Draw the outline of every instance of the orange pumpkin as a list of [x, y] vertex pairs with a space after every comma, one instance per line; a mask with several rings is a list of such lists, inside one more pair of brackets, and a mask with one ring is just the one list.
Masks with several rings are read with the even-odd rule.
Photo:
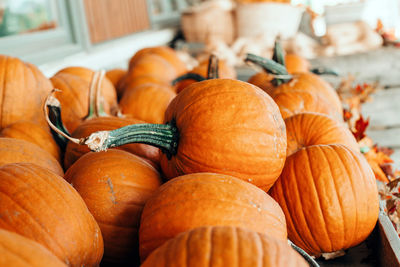
[[53, 138], [48, 127], [45, 128], [35, 123], [28, 121], [19, 121], [12, 124], [3, 129], [0, 133], [0, 137], [3, 137], [19, 139], [27, 141], [37, 145], [41, 148], [49, 153], [56, 159], [61, 163], [61, 152], [59, 147], [56, 142]]
[[123, 115], [127, 115], [149, 123], [162, 123], [164, 119], [164, 115], [167, 108], [169, 104], [176, 95], [176, 93], [170, 90], [169, 86], [154, 84], [145, 84], [125, 92], [119, 103], [120, 107], [120, 110]]
[[24, 140], [16, 139], [12, 138], [8, 138], [0, 137], [0, 166], [5, 165], [11, 163], [17, 163], [24, 162], [33, 163], [37, 165], [45, 168], [61, 176], [64, 174], [63, 170], [58, 161], [50, 154], [46, 151], [41, 148], [37, 145]]
[[273, 98], [280, 110], [282, 117], [285, 119], [296, 114], [307, 112], [313, 112], [318, 113], [325, 114], [338, 121], [343, 121], [342, 113], [338, 113], [329, 103], [328, 101], [319, 94], [317, 94], [304, 90], [287, 90], [274, 93]]
[[107, 77], [116, 89], [117, 89], [118, 85], [119, 82], [124, 75], [126, 75], [127, 72], [128, 71], [123, 69], [117, 68], [113, 69], [112, 69], [106, 72], [106, 75]]
[[296, 54], [286, 54], [285, 57], [285, 64], [286, 68], [289, 73], [296, 73], [309, 72], [311, 66], [310, 62], [306, 59]]
[[0, 229], [0, 266], [27, 267], [29, 266], [34, 267], [52, 266], [57, 267], [67, 267], [67, 265], [65, 264], [48, 250], [40, 244], [33, 241], [20, 235], [16, 234], [12, 232]]
[[272, 93], [275, 89], [275, 87], [272, 83], [274, 76], [269, 74], [266, 72], [260, 72], [255, 74], [249, 78], [248, 83], [250, 83], [257, 86], [263, 90], [265, 92], [270, 95], [272, 95]]
[[[131, 77], [129, 76], [125, 76], [121, 79], [117, 88], [119, 98], [121, 98], [125, 92], [126, 91], [132, 90], [137, 87], [147, 84], [156, 84], [160, 85], [169, 86], [167, 82], [160, 79], [154, 76], [148, 75], [144, 75], [142, 76], [135, 76]], [[172, 88], [171, 86], [171, 90], [175, 90]]]
[[285, 119], [287, 138], [287, 157], [296, 152], [301, 148], [313, 145], [344, 144], [356, 151], [358, 151], [359, 147], [356, 140], [348, 128], [330, 117], [322, 114], [312, 113], [300, 113]]
[[103, 236], [105, 248], [103, 261], [114, 264], [131, 263], [139, 263], [138, 250], [138, 231], [141, 212], [146, 201], [161, 184], [160, 174], [150, 165], [139, 157], [124, 151], [112, 149], [106, 152], [95, 153], [91, 152], [83, 156], [69, 168], [65, 175], [65, 179], [72, 184], [82, 197], [99, 225]]
[[264, 267], [274, 266], [278, 267], [297, 266], [301, 266], [305, 267], [309, 266], [303, 258], [284, 241], [276, 239], [265, 234], [258, 233], [247, 229], [229, 226], [209, 226], [207, 227], [200, 227], [180, 234], [167, 242], [152, 253], [143, 264], [142, 267], [151, 267], [155, 266], [162, 267], [186, 267], [195, 266], [199, 267], [218, 266], [230, 266], [251, 267], [255, 266]]
[[175, 178], [160, 187], [156, 193], [146, 202], [141, 219], [139, 234], [140, 257], [143, 261], [154, 250], [165, 242], [178, 234], [200, 226], [229, 226], [244, 227], [260, 233], [265, 233], [282, 240], [286, 240], [286, 229], [285, 218], [279, 205], [266, 193], [254, 186], [231, 176], [209, 173], [196, 173]]
[[278, 202], [284, 211], [287, 222], [289, 239], [304, 250], [313, 255], [343, 250], [357, 245], [367, 238], [373, 229], [378, 218], [379, 208], [379, 201], [375, 177], [368, 163], [362, 155], [342, 145], [313, 145], [301, 149], [287, 158], [284, 169], [281, 176], [270, 191], [271, 196]]
[[99, 227], [80, 196], [63, 178], [46, 169], [33, 164], [25, 163], [3, 165], [0, 169], [0, 209], [0, 213], [7, 216], [0, 216], [0, 228], [20, 234], [43, 245], [69, 266], [95, 266], [99, 264], [103, 254], [103, 242]]
[[0, 100], [1, 107], [0, 116], [0, 129], [7, 127], [9, 125], [21, 120], [27, 120], [37, 123], [46, 127], [47, 125], [42, 110], [43, 101], [52, 89], [52, 86], [50, 82], [34, 65], [23, 62], [19, 59], [3, 55], [0, 55], [0, 90], [2, 98]]

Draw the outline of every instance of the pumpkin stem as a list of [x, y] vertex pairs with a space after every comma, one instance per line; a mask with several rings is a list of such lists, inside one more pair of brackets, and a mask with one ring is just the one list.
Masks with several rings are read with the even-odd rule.
[[318, 75], [328, 75], [339, 76], [339, 74], [335, 71], [332, 69], [327, 68], [323, 67], [318, 67], [313, 69], [312, 68], [311, 72]]
[[284, 66], [285, 66], [285, 53], [283, 49], [280, 41], [278, 37], [275, 41], [274, 47], [272, 60]]
[[68, 142], [68, 140], [75, 143], [80, 144], [81, 140], [71, 137], [68, 131], [65, 127], [62, 121], [61, 114], [61, 105], [59, 101], [53, 94], [56, 92], [61, 90], [57, 89], [53, 89], [46, 98], [44, 108], [44, 112], [46, 120], [50, 127], [54, 136], [55, 136], [56, 141], [62, 149], [66, 149], [65, 148]]
[[294, 243], [289, 240], [288, 241], [292, 248], [298, 252], [307, 262], [310, 266], [315, 267], [320, 267], [320, 266], [314, 259], [314, 258], [307, 253], [302, 249], [294, 244]]
[[207, 75], [207, 79], [218, 79], [219, 77], [219, 60], [217, 56], [213, 54], [211, 54], [209, 58], [208, 65]]
[[160, 148], [162, 152], [166, 154], [169, 159], [177, 153], [179, 137], [179, 133], [174, 121], [164, 124], [138, 124], [130, 125], [111, 131], [99, 131], [92, 134], [84, 139], [83, 143], [88, 146], [90, 150], [97, 152], [106, 150], [110, 148], [116, 147], [131, 143], [142, 143], [154, 146]]
[[185, 80], [189, 79], [194, 80], [198, 82], [206, 80], [207, 79], [203, 76], [199, 74], [193, 73], [187, 73], [178, 77], [172, 81], [172, 85], [174, 85], [183, 80]]
[[89, 109], [88, 114], [85, 118], [85, 120], [97, 117], [103, 117], [108, 115], [104, 112], [103, 101], [101, 93], [101, 89], [102, 89], [101, 85], [105, 75], [105, 70], [100, 70], [102, 71], [98, 71], [94, 72], [90, 85], [89, 90]]
[[252, 54], [247, 54], [245, 60], [246, 62], [250, 62], [255, 64], [261, 67], [267, 72], [273, 75], [275, 77], [272, 81], [275, 85], [279, 85], [283, 83], [285, 83], [289, 81], [293, 78], [287, 71], [285, 66], [276, 62], [275, 61]]

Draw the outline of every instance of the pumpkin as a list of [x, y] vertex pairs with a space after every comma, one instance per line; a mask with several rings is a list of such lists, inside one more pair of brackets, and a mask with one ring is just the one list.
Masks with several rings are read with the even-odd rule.
[[17, 139], [13, 138], [0, 137], [0, 166], [12, 163], [29, 162], [48, 169], [58, 175], [63, 176], [64, 172], [58, 161], [50, 154], [46, 151], [41, 148], [37, 145], [24, 140]]
[[9, 125], [21, 120], [26, 120], [34, 122], [44, 126], [47, 126], [42, 110], [43, 103], [48, 93], [52, 90], [52, 86], [49, 80], [33, 65], [23, 62], [19, 59], [3, 55], [0, 55], [0, 89], [2, 98], [0, 100], [1, 107], [0, 116], [0, 129], [7, 127]]
[[[161, 80], [158, 78], [154, 76], [148, 75], [145, 75], [141, 76], [134, 76], [132, 77], [128, 76], [124, 76], [120, 81], [117, 88], [119, 98], [121, 98], [125, 92], [126, 91], [132, 90], [136, 88], [137, 87], [147, 84], [156, 84], [160, 85], [169, 86], [169, 84], [165, 81]], [[170, 90], [174, 90], [172, 86]]]
[[378, 192], [374, 175], [365, 158], [360, 154], [343, 145], [334, 144], [330, 145], [314, 145], [302, 148], [287, 158], [284, 169], [280, 177], [269, 193], [280, 205], [284, 211], [287, 222], [289, 239], [310, 254], [318, 256], [322, 253], [334, 252], [352, 247], [366, 239], [373, 229], [378, 218], [379, 208]]
[[314, 113], [300, 113], [285, 119], [287, 138], [287, 157], [296, 152], [301, 148], [313, 145], [344, 144], [356, 151], [360, 150], [356, 140], [348, 128], [326, 115]]
[[155, 249], [178, 234], [200, 226], [230, 226], [245, 227], [256, 232], [265, 233], [282, 240], [286, 240], [286, 228], [285, 219], [281, 209], [275, 201], [266, 193], [251, 184], [231, 176], [209, 173], [197, 173], [178, 177], [162, 185], [152, 197], [146, 202], [141, 219], [139, 233], [140, 256], [143, 261]]
[[176, 95], [176, 92], [171, 91], [169, 87], [163, 85], [153, 84], [144, 84], [133, 89], [125, 92], [119, 103], [121, 113], [146, 122], [153, 123], [162, 123], [164, 119], [164, 115], [167, 108], [169, 104]]
[[249, 181], [264, 190], [268, 190], [280, 174], [286, 157], [286, 134], [285, 125], [277, 107], [270, 97], [257, 87], [241, 81], [226, 79], [212, 79], [192, 84], [175, 97], [167, 108], [165, 116], [165, 124], [148, 124], [127, 126], [122, 128], [104, 133], [94, 133], [86, 139], [85, 143], [92, 151], [98, 151], [128, 143], [140, 142], [160, 147], [162, 152], [160, 162], [163, 173], [169, 179], [185, 174], [200, 172], [213, 172], [230, 175]]
[[255, 74], [249, 78], [248, 83], [250, 83], [257, 86], [263, 90], [265, 92], [270, 95], [272, 95], [273, 90], [275, 90], [275, 86], [272, 83], [274, 76], [269, 74], [266, 72], [260, 72]]
[[0, 229], [0, 266], [27, 267], [41, 267], [45, 266], [64, 267], [68, 266], [65, 264], [48, 250], [40, 244], [22, 236], [9, 231], [4, 230]]
[[138, 250], [138, 231], [141, 212], [146, 201], [161, 184], [160, 174], [150, 165], [145, 161], [139, 157], [124, 151], [112, 149], [108, 151], [97, 153], [92, 152], [83, 156], [68, 169], [64, 178], [73, 185], [82, 197], [88, 208], [95, 218], [100, 227], [103, 236], [105, 249], [103, 261], [114, 264], [129, 263], [139, 263]]
[[[143, 122], [136, 119], [130, 118], [106, 117], [100, 117], [87, 120], [80, 124], [72, 134], [72, 137], [77, 138], [82, 138], [91, 134], [92, 133], [97, 131], [112, 130], [125, 126], [133, 124], [138, 124]], [[132, 153], [144, 158], [151, 162], [154, 166], [158, 166], [159, 162], [159, 149], [155, 147], [143, 144], [129, 144], [119, 147], [119, 149]], [[89, 148], [72, 142], [68, 142], [65, 153], [64, 160], [64, 166], [66, 170], [78, 159], [83, 155], [90, 152]]]
[[53, 138], [48, 127], [44, 128], [44, 127], [32, 122], [28, 121], [18, 121], [18, 122], [11, 124], [5, 128], [0, 132], [0, 137], [5, 137], [19, 139], [27, 141], [37, 145], [41, 148], [49, 153], [56, 159], [61, 163], [61, 152], [59, 146]]
[[30, 163], [17, 163], [5, 165], [0, 167], [0, 214], [5, 215], [0, 217], [0, 228], [22, 235], [39, 243], [48, 249], [69, 266], [95, 266], [99, 264], [103, 254], [103, 242], [99, 227], [80, 196], [63, 178], [46, 169]]
[[277, 266], [275, 267], [300, 266], [309, 266], [305, 260], [294, 250], [285, 241], [277, 239], [265, 234], [255, 232], [247, 229], [230, 226], [207, 226], [197, 228], [180, 234], [167, 242], [152, 253], [143, 264], [142, 267], [151, 267], [155, 266], [162, 267], [184, 267], [195, 266], [199, 267], [218, 266], [227, 266], [250, 267], [257, 266], [262, 267]]
[[164, 46], [160, 46], [156, 47], [152, 47], [144, 48], [136, 52], [134, 56], [130, 59], [129, 64], [129, 70], [131, 70], [137, 63], [140, 59], [141, 58], [145, 57], [150, 54], [152, 55], [156, 55], [162, 58], [167, 61], [170, 65], [172, 65], [176, 72], [177, 76], [182, 74], [186, 72], [186, 67], [184, 63], [178, 56], [176, 52], [171, 48]]
[[298, 73], [307, 72], [310, 70], [311, 66], [310, 62], [306, 59], [296, 54], [286, 54], [285, 57], [285, 65], [288, 72], [289, 73]]
[[325, 114], [338, 121], [342, 121], [342, 113], [338, 113], [329, 103], [328, 101], [319, 94], [318, 94], [303, 90], [287, 90], [274, 93], [273, 98], [280, 110], [282, 117], [285, 119], [296, 114], [306, 112], [313, 112], [318, 113]]
[[121, 78], [125, 76], [127, 72], [128, 71], [123, 69], [117, 68], [113, 69], [112, 69], [106, 72], [106, 76], [116, 89], [118, 85], [118, 84], [121, 79]]

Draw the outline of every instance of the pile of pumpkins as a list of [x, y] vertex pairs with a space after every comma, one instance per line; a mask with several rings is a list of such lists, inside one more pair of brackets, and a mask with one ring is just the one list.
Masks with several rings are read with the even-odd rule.
[[[33, 65], [8, 56], [0, 56], [0, 84], [1, 92], [0, 128], [0, 266], [99, 266], [200, 266], [308, 266], [307, 262], [288, 244], [288, 239], [312, 256], [345, 250], [362, 242], [372, 232], [378, 217], [378, 196], [374, 174], [359, 149], [356, 141], [342, 121], [342, 105], [334, 89], [320, 77], [310, 72], [306, 61], [293, 55], [279, 56], [274, 61], [249, 55], [247, 59], [265, 69], [245, 82], [236, 80], [236, 72], [223, 61], [213, 62], [218, 78], [210, 76], [210, 59], [189, 72], [174, 50], [167, 47], [153, 47], [140, 50], [130, 60], [128, 70], [113, 69], [104, 75], [82, 67], [65, 68], [48, 79]], [[47, 111], [58, 105], [58, 121], [47, 116]], [[56, 104], [48, 105], [49, 94], [53, 94]], [[200, 82], [189, 77], [203, 77]], [[49, 124], [60, 131], [50, 131]]]

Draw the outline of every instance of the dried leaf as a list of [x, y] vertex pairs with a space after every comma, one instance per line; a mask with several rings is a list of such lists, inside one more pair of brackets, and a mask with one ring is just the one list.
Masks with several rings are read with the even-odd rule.
[[359, 141], [363, 139], [366, 135], [365, 136], [365, 132], [369, 124], [369, 118], [366, 120], [365, 121], [362, 115], [361, 115], [359, 119], [356, 121], [355, 126], [355, 130], [353, 131], [353, 135], [354, 135], [357, 141]]

